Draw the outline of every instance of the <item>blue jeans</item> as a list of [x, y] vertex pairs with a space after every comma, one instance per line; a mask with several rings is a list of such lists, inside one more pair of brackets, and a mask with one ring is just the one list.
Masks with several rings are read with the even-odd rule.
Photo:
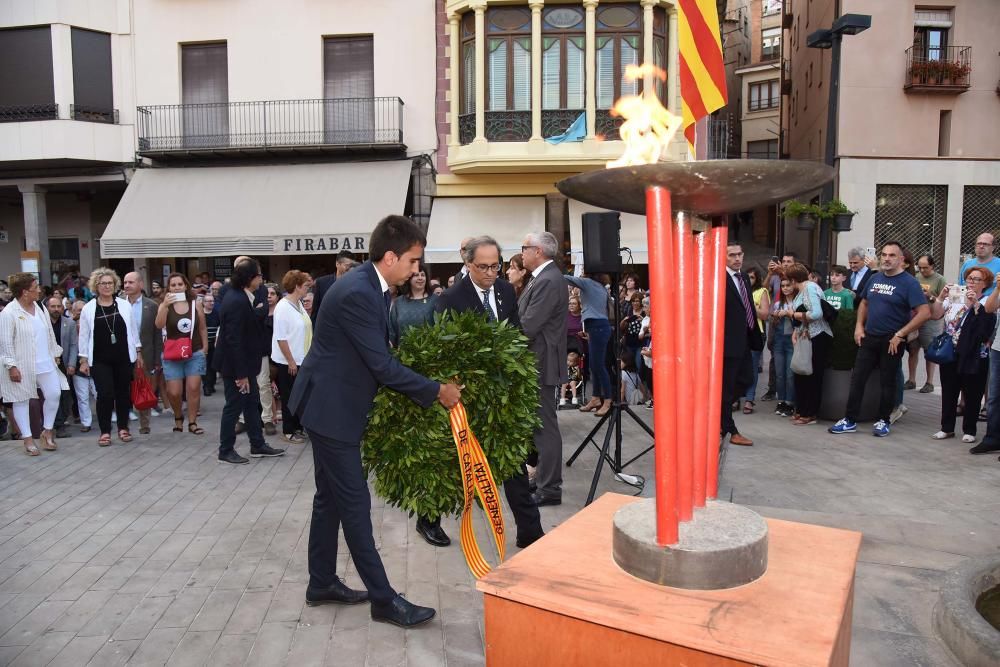
[[589, 361], [592, 381], [592, 395], [597, 398], [606, 399], [614, 398], [612, 395], [611, 382], [607, 366], [607, 350], [611, 335], [611, 326], [609, 320], [592, 318], [585, 321], [584, 325], [588, 338]]
[[994, 445], [1000, 442], [1000, 352], [990, 349], [987, 412], [987, 430], [982, 442], [987, 444]]
[[744, 400], [754, 402], [755, 398], [759, 376], [760, 361], [762, 355], [762, 351], [751, 351], [751, 356], [753, 379], [744, 396]]
[[775, 373], [776, 379], [775, 390], [777, 400], [791, 404], [795, 403], [794, 375], [791, 369], [791, 364], [793, 349], [790, 335], [776, 330], [773, 341], [773, 353], [775, 364]]

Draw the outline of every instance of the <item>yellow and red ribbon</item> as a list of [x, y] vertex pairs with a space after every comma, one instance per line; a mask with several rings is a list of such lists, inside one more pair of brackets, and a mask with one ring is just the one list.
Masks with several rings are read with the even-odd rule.
[[503, 561], [505, 553], [504, 522], [498, 489], [488, 462], [480, 444], [469, 426], [464, 405], [460, 402], [449, 411], [451, 429], [457, 447], [460, 472], [463, 481], [464, 503], [461, 520], [460, 540], [463, 553], [473, 575], [480, 579], [492, 570], [483, 556], [473, 530], [471, 513], [474, 497], [478, 495], [490, 524], [496, 546], [499, 562]]

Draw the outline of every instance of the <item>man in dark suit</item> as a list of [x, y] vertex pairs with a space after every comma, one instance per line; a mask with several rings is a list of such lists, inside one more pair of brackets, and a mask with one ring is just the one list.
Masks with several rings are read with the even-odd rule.
[[732, 413], [732, 404], [752, 382], [753, 374], [751, 351], [763, 350], [763, 340], [752, 298], [750, 284], [747, 276], [742, 270], [744, 252], [739, 242], [731, 242], [727, 245], [726, 290], [721, 427], [722, 436], [730, 435], [730, 444], [752, 447], [753, 442], [738, 432]]
[[[513, 326], [520, 327], [517, 299], [513, 286], [498, 276], [502, 267], [500, 258], [501, 248], [496, 240], [488, 236], [479, 236], [466, 241], [466, 249], [463, 255], [468, 271], [466, 277], [439, 296], [435, 306], [437, 312], [448, 310], [459, 312], [471, 311], [480, 312], [490, 321], [507, 321]], [[522, 471], [504, 482], [504, 490], [517, 527], [516, 545], [524, 549], [544, 535], [537, 507], [531, 496], [526, 468], [522, 465]], [[417, 530], [428, 542], [435, 544], [434, 539], [444, 534], [438, 521], [428, 521], [419, 517]]]
[[[160, 329], [154, 326], [159, 304], [143, 295], [144, 282], [139, 272], [129, 272], [124, 276], [123, 286], [126, 297], [132, 309], [133, 320], [137, 326], [142, 347], [141, 351], [143, 363], [136, 369], [136, 373], [143, 372], [152, 385], [156, 385], [155, 375], [162, 368], [163, 337]], [[150, 434], [150, 423], [151, 409], [138, 410], [140, 426], [140, 434]]]
[[519, 299], [518, 307], [522, 330], [529, 340], [531, 349], [535, 353], [539, 377], [539, 415], [543, 424], [534, 432], [534, 441], [539, 457], [536, 475], [537, 490], [533, 496], [535, 503], [541, 505], [561, 505], [562, 464], [562, 441], [556, 414], [556, 389], [568, 379], [566, 360], [566, 319], [568, 311], [568, 288], [559, 268], [554, 262], [558, 249], [557, 239], [549, 232], [527, 234], [521, 249], [524, 266], [533, 276]]
[[[389, 351], [388, 324], [391, 285], [403, 285], [417, 270], [427, 240], [417, 225], [405, 217], [392, 215], [380, 221], [370, 237], [371, 260], [336, 281], [323, 300], [309, 352], [300, 367], [287, 407], [298, 415], [312, 442], [316, 485], [309, 542], [309, 584], [306, 591], [307, 605], [330, 602], [353, 604], [371, 598], [371, 618], [410, 628], [433, 618], [435, 609], [414, 605], [398, 595], [390, 585], [374, 542], [370, 513], [371, 499], [361, 461], [360, 444], [378, 388], [383, 385], [402, 393], [425, 408], [437, 401], [449, 409], [460, 400], [460, 388], [454, 384], [439, 384], [403, 366]], [[356, 568], [368, 592], [350, 590], [336, 575], [338, 530], [342, 528]]]
[[313, 288], [313, 304], [311, 316], [314, 325], [315, 325], [320, 307], [325, 294], [338, 278], [347, 273], [354, 264], [353, 254], [349, 251], [343, 250], [338, 253], [336, 261], [336, 273], [325, 275], [315, 280]]
[[[60, 369], [70, 380], [75, 373], [78, 360], [78, 334], [76, 322], [70, 317], [65, 316], [62, 298], [58, 296], [52, 296], [45, 300], [46, 305], [51, 321], [56, 341], [62, 348], [62, 356], [56, 359]], [[57, 439], [69, 437], [67, 423], [71, 410], [72, 392], [65, 390], [61, 392], [59, 407], [54, 424]]]
[[251, 258], [242, 258], [234, 267], [230, 289], [226, 290], [220, 310], [220, 326], [213, 363], [222, 376], [226, 402], [221, 416], [219, 462], [244, 465], [249, 461], [237, 453], [235, 447], [237, 418], [242, 413], [251, 445], [251, 458], [282, 456], [285, 450], [271, 448], [264, 440], [260, 409], [259, 389], [256, 379], [261, 364], [260, 345], [263, 323], [254, 311], [255, 292], [263, 282], [259, 264]]
[[866, 249], [860, 246], [848, 250], [848, 264], [851, 272], [847, 280], [846, 286], [859, 296], [864, 292], [865, 288], [877, 270], [870, 265], [869, 259], [866, 255]]

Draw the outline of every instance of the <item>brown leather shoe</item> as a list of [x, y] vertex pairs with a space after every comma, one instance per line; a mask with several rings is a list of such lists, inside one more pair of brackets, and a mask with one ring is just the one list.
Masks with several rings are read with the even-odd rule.
[[730, 441], [731, 445], [746, 446], [753, 446], [753, 441], [740, 434], [736, 433], [731, 436]]

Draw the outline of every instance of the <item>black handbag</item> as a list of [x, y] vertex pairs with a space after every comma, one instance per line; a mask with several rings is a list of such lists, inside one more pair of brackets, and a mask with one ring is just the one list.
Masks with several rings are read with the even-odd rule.
[[836, 320], [839, 313], [839, 311], [835, 308], [825, 299], [821, 299], [821, 306], [824, 320], [831, 324]]

